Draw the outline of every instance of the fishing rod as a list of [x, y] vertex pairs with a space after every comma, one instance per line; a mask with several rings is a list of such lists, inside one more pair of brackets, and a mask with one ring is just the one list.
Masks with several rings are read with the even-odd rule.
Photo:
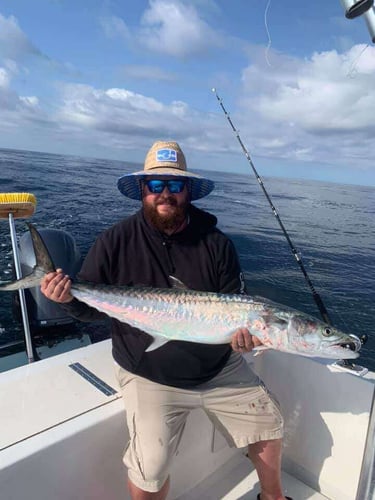
[[270, 206], [274, 215], [275, 216], [295, 258], [304, 276], [312, 293], [315, 302], [323, 319], [327, 324], [331, 325], [332, 323], [326, 308], [320, 296], [315, 289], [303, 263], [301, 255], [297, 251], [291, 240], [291, 239], [274, 205], [270, 196], [267, 191], [261, 178], [256, 169], [248, 151], [241, 140], [238, 130], [234, 126], [232, 121], [224, 106], [221, 98], [219, 97], [215, 88], [211, 89], [215, 94], [218, 101], [230, 125], [238, 140], [245, 155]]

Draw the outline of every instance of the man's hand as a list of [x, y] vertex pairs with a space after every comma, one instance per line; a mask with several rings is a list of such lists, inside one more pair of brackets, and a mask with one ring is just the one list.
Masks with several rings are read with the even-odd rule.
[[255, 347], [263, 345], [257, 337], [250, 334], [247, 328], [238, 328], [232, 336], [231, 345], [233, 350], [237, 352], [250, 352]]
[[71, 281], [68, 275], [64, 275], [62, 269], [57, 269], [56, 272], [48, 273], [43, 279], [41, 283], [41, 292], [49, 299], [55, 302], [62, 303], [67, 303], [72, 301], [73, 297], [70, 291], [71, 287]]

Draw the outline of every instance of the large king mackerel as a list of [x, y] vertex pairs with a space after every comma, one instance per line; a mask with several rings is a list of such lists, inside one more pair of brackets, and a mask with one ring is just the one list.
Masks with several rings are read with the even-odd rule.
[[[170, 340], [176, 340], [212, 344], [220, 344], [229, 343], [233, 332], [240, 327], [247, 327], [251, 334], [259, 338], [265, 347], [296, 354], [335, 359], [345, 359], [356, 358], [361, 347], [361, 341], [354, 335], [344, 333], [324, 323], [313, 317], [293, 309], [262, 298], [233, 294], [221, 294], [188, 290], [171, 277], [173, 288], [130, 287], [92, 284], [84, 282], [73, 282], [71, 290], [72, 296], [111, 317], [147, 332], [155, 339], [148, 350], [154, 350]], [[29, 224], [37, 264], [30, 275], [17, 281], [0, 283], [0, 290], [14, 290], [37, 286], [45, 274], [55, 270], [53, 263], [39, 233], [33, 226]]]

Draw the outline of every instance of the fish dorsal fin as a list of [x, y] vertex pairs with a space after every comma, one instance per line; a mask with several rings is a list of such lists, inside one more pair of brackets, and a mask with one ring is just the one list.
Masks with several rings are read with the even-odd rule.
[[177, 278], [173, 276], [169, 275], [169, 279], [172, 286], [172, 288], [182, 289], [184, 290], [188, 290], [188, 287], [181, 281]]

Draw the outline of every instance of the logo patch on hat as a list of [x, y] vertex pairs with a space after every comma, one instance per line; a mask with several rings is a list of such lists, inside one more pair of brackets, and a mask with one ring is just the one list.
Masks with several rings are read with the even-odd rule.
[[159, 161], [164, 161], [177, 162], [177, 153], [175, 150], [171, 149], [161, 149], [156, 152], [156, 160]]

